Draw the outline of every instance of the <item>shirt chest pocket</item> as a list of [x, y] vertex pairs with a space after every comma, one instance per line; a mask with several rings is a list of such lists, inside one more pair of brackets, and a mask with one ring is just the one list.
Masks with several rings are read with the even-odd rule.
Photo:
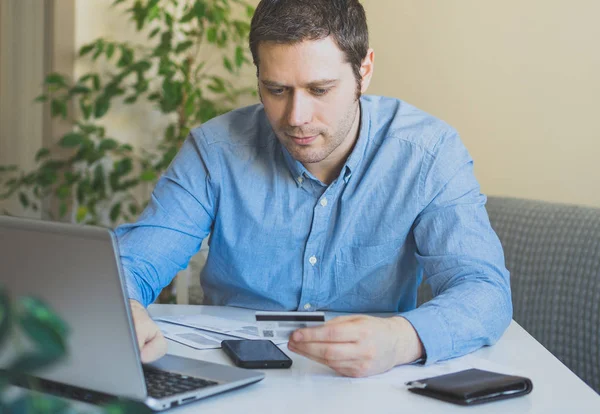
[[336, 291], [338, 297], [354, 296], [369, 300], [378, 300], [387, 294], [397, 281], [397, 264], [399, 252], [402, 242], [391, 242], [385, 244], [370, 246], [348, 246], [340, 248], [336, 256], [336, 269], [335, 273]]

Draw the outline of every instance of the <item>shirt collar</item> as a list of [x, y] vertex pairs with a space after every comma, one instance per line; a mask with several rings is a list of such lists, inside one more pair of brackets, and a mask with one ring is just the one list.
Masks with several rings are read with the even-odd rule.
[[[358, 167], [363, 158], [366, 147], [369, 140], [370, 128], [370, 116], [367, 103], [361, 97], [359, 101], [360, 107], [360, 126], [357, 140], [353, 149], [342, 169], [341, 174], [345, 182], [348, 182], [352, 174]], [[298, 186], [302, 187], [306, 179], [309, 178], [318, 181], [304, 166], [302, 163], [293, 158], [285, 146], [279, 143], [287, 166]], [[279, 141], [274, 133], [275, 140]]]
[[280, 146], [287, 166], [293, 177], [296, 183], [299, 187], [303, 187], [304, 181], [308, 178], [312, 178], [312, 176], [308, 170], [304, 167], [302, 163], [293, 158], [285, 146], [281, 144], [275, 135], [275, 138]]
[[346, 183], [350, 178], [353, 172], [356, 171], [362, 160], [369, 140], [370, 140], [370, 115], [368, 105], [361, 96], [359, 101], [360, 107], [360, 124], [358, 136], [356, 143], [342, 170], [343, 179]]

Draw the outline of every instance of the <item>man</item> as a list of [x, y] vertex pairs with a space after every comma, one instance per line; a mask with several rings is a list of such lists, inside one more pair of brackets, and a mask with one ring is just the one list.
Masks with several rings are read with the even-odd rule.
[[[261, 104], [227, 113], [194, 130], [155, 189], [150, 203], [136, 224], [119, 227], [118, 233], [137, 333], [144, 362], [163, 355], [166, 342], [144, 308], [191, 258], [210, 231], [210, 252], [201, 277], [206, 303], [270, 310], [329, 310], [354, 312], [358, 315], [336, 318], [321, 327], [297, 330], [288, 341], [290, 350], [327, 365], [345, 376], [366, 376], [419, 360], [429, 363], [455, 357], [494, 343], [508, 326], [512, 313], [509, 280], [500, 243], [489, 223], [479, 186], [473, 175], [472, 160], [452, 127], [396, 99], [361, 96], [367, 89], [374, 69], [374, 53], [369, 47], [365, 13], [358, 0], [262, 0], [251, 23], [250, 45], [257, 71]], [[434, 299], [415, 310], [417, 289], [424, 273], [434, 292]], [[368, 317], [357, 313], [392, 311], [398, 315], [388, 318]]]

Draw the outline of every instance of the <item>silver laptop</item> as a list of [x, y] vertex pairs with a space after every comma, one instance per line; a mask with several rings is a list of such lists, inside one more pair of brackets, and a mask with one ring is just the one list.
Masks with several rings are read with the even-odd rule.
[[[156, 412], [263, 380], [263, 373], [197, 360], [167, 355], [150, 365], [141, 363], [121, 268], [116, 238], [110, 230], [97, 227], [65, 224], [0, 216], [0, 283], [6, 287], [12, 297], [29, 295], [40, 298], [64, 319], [70, 329], [68, 340], [69, 349], [67, 358], [45, 370], [34, 374], [51, 389], [74, 390], [73, 396], [93, 402], [97, 396], [118, 396], [142, 402]], [[0, 368], [6, 368], [8, 363], [0, 361]]]

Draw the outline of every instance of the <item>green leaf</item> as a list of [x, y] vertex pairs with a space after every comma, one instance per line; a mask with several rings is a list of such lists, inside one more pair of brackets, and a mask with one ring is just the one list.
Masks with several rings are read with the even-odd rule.
[[93, 109], [91, 105], [87, 104], [85, 100], [81, 99], [79, 102], [80, 109], [83, 115], [84, 119], [89, 119], [91, 115]]
[[150, 22], [160, 17], [160, 12], [161, 10], [159, 6], [158, 8], [158, 0], [150, 0], [147, 7], [148, 11], [148, 15], [147, 18], [148, 22]]
[[129, 204], [129, 211], [131, 215], [135, 216], [137, 215], [139, 211], [137, 206], [134, 204]]
[[56, 194], [59, 199], [64, 200], [68, 198], [70, 194], [70, 187], [67, 185], [62, 185], [56, 190]]
[[161, 103], [161, 109], [164, 113], [168, 113], [176, 110], [178, 106], [181, 102], [183, 95], [182, 90], [182, 86], [181, 82], [170, 80], [172, 79], [165, 78], [163, 85], [163, 100]]
[[66, 81], [63, 75], [56, 73], [52, 73], [48, 75], [47, 75], [45, 79], [45, 83], [49, 85], [65, 86], [66, 85]]
[[235, 20], [233, 23], [237, 35], [239, 39], [243, 39], [245, 40], [250, 30], [250, 24], [244, 21], [239, 20]]
[[62, 354], [54, 352], [44, 353], [39, 353], [29, 352], [19, 356], [17, 359], [12, 362], [8, 371], [20, 373], [29, 373], [49, 366], [60, 360]]
[[46, 95], [40, 95], [34, 99], [34, 102], [46, 102], [48, 100], [48, 96]]
[[198, 21], [200, 22], [206, 15], [206, 6], [204, 1], [195, 0], [197, 1], [194, 3], [193, 10]]
[[68, 133], [63, 136], [59, 142], [59, 145], [64, 148], [71, 148], [76, 147], [80, 145], [84, 142], [85, 138], [83, 135], [78, 133], [72, 132], [73, 133]]
[[212, 91], [216, 93], [221, 93], [225, 92], [225, 85], [224, 80], [216, 76], [211, 76], [212, 81], [207, 87]]
[[[0, 286], [0, 349], [3, 349], [3, 345], [9, 337], [9, 333], [11, 329], [12, 325], [12, 313], [10, 304], [10, 300], [8, 294], [4, 288]], [[130, 208], [131, 211], [131, 205]]]
[[81, 222], [84, 220], [88, 213], [88, 208], [85, 206], [82, 206], [78, 207], [76, 215], [76, 222], [80, 223]]
[[193, 8], [186, 13], [183, 16], [180, 20], [180, 23], [187, 23], [193, 19], [196, 16]]
[[108, 43], [106, 47], [106, 56], [109, 60], [113, 55], [115, 50], [115, 44], [113, 43]]
[[0, 172], [4, 172], [15, 171], [19, 168], [15, 165], [8, 165], [6, 166], [0, 165]]
[[117, 64], [118, 67], [124, 67], [128, 65], [133, 61], [134, 55], [132, 50], [125, 46], [120, 46], [121, 52], [121, 56]]
[[207, 30], [207, 34], [206, 32], [208, 42], [213, 43], [215, 43], [217, 39], [217, 30], [215, 27], [211, 27]]
[[160, 28], [158, 27], [154, 29], [150, 32], [150, 33], [148, 37], [150, 39], [154, 38], [160, 31]]
[[127, 180], [121, 183], [119, 188], [122, 190], [126, 190], [130, 188], [136, 187], [139, 183], [140, 181], [137, 179], [130, 179], [132, 180]]
[[104, 169], [102, 164], [98, 164], [94, 170], [94, 178], [92, 184], [92, 190], [101, 197], [105, 197], [105, 178]]
[[89, 53], [90, 52], [95, 48], [95, 44], [93, 43], [91, 44], [85, 45], [80, 48], [79, 52], [79, 56], [81, 57]]
[[138, 73], [149, 70], [152, 66], [151, 62], [147, 60], [141, 60], [131, 67], [132, 71], [137, 71]]
[[96, 42], [96, 51], [92, 57], [92, 60], [96, 60], [103, 52], [104, 50], [105, 44], [103, 39], [98, 39]]
[[112, 222], [116, 222], [119, 217], [121, 213], [121, 203], [117, 203], [111, 208], [110, 213], [110, 218]]
[[100, 118], [104, 116], [108, 111], [110, 107], [110, 99], [105, 95], [100, 95], [95, 102], [94, 113], [95, 118]]
[[143, 27], [148, 13], [148, 9], [144, 6], [140, 0], [136, 0], [134, 6], [128, 11], [131, 11], [133, 15], [132, 19], [136, 22], [136, 28], [139, 32]]
[[175, 132], [176, 126], [173, 124], [171, 124], [166, 128], [165, 133], [165, 139], [168, 141], [172, 141], [175, 137]]
[[40, 395], [28, 393], [16, 399], [11, 401], [8, 405], [6, 412], [11, 413], [45, 414], [63, 414], [71, 411], [69, 408], [70, 405], [68, 401], [47, 395]]
[[60, 207], [58, 209], [58, 214], [60, 218], [63, 218], [67, 212], [67, 203], [63, 202], [61, 204], [60, 202]]
[[149, 86], [149, 82], [145, 79], [140, 77], [139, 81], [134, 85], [134, 87], [137, 93], [140, 94], [147, 91]]
[[35, 160], [36, 162], [50, 154], [50, 150], [46, 148], [42, 148], [38, 150], [35, 156]]
[[145, 405], [138, 402], [130, 401], [119, 401], [102, 407], [106, 414], [153, 414], [153, 412]]
[[241, 67], [244, 62], [245, 59], [244, 52], [243, 48], [241, 46], [237, 46], [236, 48], [235, 57], [235, 61], [236, 65], [238, 68]]
[[91, 89], [83, 85], [75, 85], [69, 92], [71, 95], [76, 94], [85, 94], [91, 92]]
[[66, 215], [67, 211], [67, 206], [66, 202], [61, 202], [59, 208], [59, 216], [62, 218]]
[[126, 98], [124, 101], [125, 104], [131, 104], [136, 102], [137, 100], [137, 95], [133, 95]]
[[146, 182], [154, 182], [157, 178], [156, 172], [152, 170], [145, 170], [140, 176], [140, 180]]
[[254, 14], [255, 9], [250, 5], [247, 5], [246, 8], [246, 15], [250, 18], [252, 18]]
[[114, 168], [113, 173], [118, 176], [123, 176], [131, 172], [133, 166], [132, 163], [132, 159], [128, 158], [125, 158], [121, 160], [114, 163]]
[[228, 37], [227, 33], [224, 29], [220, 34], [219, 38], [217, 40], [217, 45], [222, 48], [223, 47], [226, 45]]
[[67, 113], [67, 107], [66, 102], [55, 99], [52, 99], [51, 104], [51, 116], [55, 117], [60, 115], [63, 119], [66, 119]]
[[24, 192], [20, 192], [19, 195], [19, 200], [21, 204], [24, 208], [27, 208], [29, 205], [29, 199], [27, 195]]
[[95, 75], [92, 75], [92, 79], [93, 85], [94, 90], [98, 91], [100, 88], [100, 79], [98, 75], [97, 74], [93, 74]]
[[185, 41], [178, 44], [175, 49], [175, 53], [180, 53], [186, 50], [191, 47], [194, 43], [193, 41]]
[[159, 47], [163, 53], [168, 53], [171, 49], [171, 44], [173, 35], [172, 31], [162, 32], [160, 45]]
[[70, 186], [71, 185], [79, 179], [81, 175], [78, 173], [79, 174], [75, 174], [70, 171], [66, 171], [65, 170], [64, 175], [65, 184]]
[[114, 140], [115, 139], [107, 138], [101, 141], [98, 147], [99, 150], [103, 151], [107, 151], [116, 149], [118, 147], [118, 143]]
[[230, 59], [226, 57], [223, 57], [223, 64], [226, 69], [231, 73], [235, 73], [234, 72], [233, 66]]
[[161, 94], [157, 92], [151, 93], [153, 94], [148, 95], [147, 99], [151, 101], [153, 101], [157, 100], [161, 98]]
[[19, 300], [19, 319], [22, 329], [33, 341], [36, 345], [41, 355], [53, 356], [56, 358], [63, 356], [66, 352], [66, 337], [68, 329], [64, 321], [57, 316], [46, 304], [37, 299], [29, 297], [24, 297]]
[[169, 29], [172, 29], [173, 25], [173, 18], [170, 13], [165, 13], [165, 21]]
[[36, 180], [37, 184], [43, 187], [47, 187], [53, 184], [57, 181], [58, 177], [56, 170], [51, 168], [41, 168], [36, 176]]

